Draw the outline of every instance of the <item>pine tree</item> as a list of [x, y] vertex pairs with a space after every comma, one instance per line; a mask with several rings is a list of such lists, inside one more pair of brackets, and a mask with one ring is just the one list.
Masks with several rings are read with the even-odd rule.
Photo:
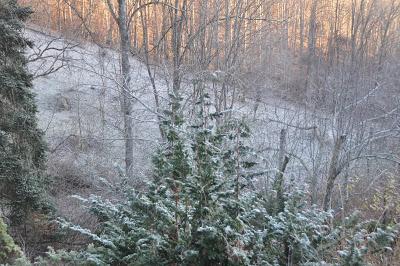
[[19, 223], [25, 220], [26, 215], [34, 211], [45, 208], [44, 198], [47, 179], [44, 174], [45, 156], [45, 145], [43, 141], [43, 134], [38, 128], [36, 116], [37, 110], [34, 99], [34, 95], [31, 91], [32, 85], [32, 78], [27, 69], [27, 63], [24, 53], [26, 47], [33, 44], [22, 35], [23, 23], [31, 13], [30, 9], [19, 6], [16, 0], [0, 0], [0, 204], [5, 207], [12, 222]]
[[8, 235], [7, 231], [7, 227], [1, 218], [0, 219], [0, 265], [15, 265], [20, 262], [20, 265], [28, 265], [28, 264], [20, 248], [14, 242], [14, 241], [11, 236]]
[[[148, 190], [125, 189], [123, 201], [114, 202], [93, 196], [88, 199], [79, 198], [88, 205], [101, 224], [98, 231], [93, 232], [60, 219], [61, 225], [90, 237], [94, 241], [85, 250], [68, 254], [64, 251], [49, 252], [48, 264], [62, 261], [68, 265], [275, 265], [361, 265], [369, 254], [383, 252], [395, 238], [397, 231], [393, 228], [380, 229], [378, 224], [371, 229], [370, 222], [361, 223], [348, 221], [346, 225], [331, 223], [332, 213], [309, 207], [304, 192], [294, 186], [291, 192], [285, 192], [282, 198], [272, 198], [278, 201], [285, 200], [282, 209], [278, 212], [267, 205], [277, 206], [276, 202], [272, 202], [270, 198], [248, 186], [249, 177], [253, 176], [253, 155], [243, 139], [250, 134], [242, 120], [232, 120], [217, 129], [207, 110], [207, 95], [202, 95], [197, 105], [197, 117], [190, 125], [180, 116], [165, 122], [166, 143], [161, 146], [154, 159], [154, 177], [148, 181]], [[115, 186], [125, 188], [126, 184]]]

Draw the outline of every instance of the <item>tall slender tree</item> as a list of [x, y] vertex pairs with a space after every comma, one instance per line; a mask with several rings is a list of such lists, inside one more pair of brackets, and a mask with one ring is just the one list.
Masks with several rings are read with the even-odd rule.
[[0, 0], [0, 206], [6, 211], [2, 214], [10, 217], [12, 222], [18, 223], [23, 222], [28, 214], [41, 209], [45, 206], [44, 201], [47, 179], [44, 173], [45, 163], [45, 151], [46, 147], [42, 137], [44, 133], [38, 128], [36, 115], [37, 111], [32, 90], [32, 78], [26, 67], [27, 62], [24, 53], [24, 49], [32, 44], [22, 35], [23, 23], [31, 13], [31, 9], [19, 6], [16, 0]]

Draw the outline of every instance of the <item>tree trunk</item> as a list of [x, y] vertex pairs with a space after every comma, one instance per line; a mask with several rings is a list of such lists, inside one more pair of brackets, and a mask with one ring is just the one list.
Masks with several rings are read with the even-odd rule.
[[309, 87], [309, 81], [310, 81], [313, 70], [313, 62], [315, 58], [316, 46], [317, 21], [317, 8], [318, 2], [317, 0], [313, 0], [311, 9], [310, 14], [309, 24], [308, 41], [307, 67], [306, 70], [306, 78], [304, 91], [304, 95], [306, 98], [308, 93]]
[[129, 31], [127, 25], [126, 0], [119, 0], [118, 3], [119, 10], [118, 23], [120, 35], [120, 53], [122, 81], [122, 108], [124, 120], [124, 127], [125, 149], [125, 162], [126, 176], [130, 178], [133, 176], [133, 136], [132, 113], [132, 104], [130, 86], [131, 77], [130, 76], [130, 64], [129, 60], [130, 48], [130, 40]]
[[341, 149], [346, 139], [346, 137], [344, 136], [340, 136], [335, 142], [334, 150], [333, 151], [331, 160], [328, 173], [328, 177], [326, 190], [323, 204], [323, 208], [326, 212], [330, 207], [331, 199], [335, 181], [337, 177], [340, 173], [340, 170], [338, 166], [339, 157]]
[[280, 145], [279, 149], [278, 166], [279, 171], [278, 172], [275, 179], [274, 189], [275, 189], [277, 194], [276, 203], [276, 209], [277, 213], [283, 212], [285, 207], [284, 190], [284, 173], [289, 162], [289, 157], [286, 156], [286, 130], [282, 128], [280, 135]]
[[163, 119], [160, 114], [161, 113], [160, 102], [159, 96], [155, 81], [155, 69], [152, 73], [150, 62], [149, 47], [148, 37], [149, 38], [147, 29], [148, 27], [148, 23], [147, 25], [148, 18], [145, 10], [143, 13], [142, 9], [140, 13], [141, 17], [142, 24], [143, 30], [143, 37], [144, 57], [145, 63], [148, 75], [149, 78], [151, 83], [156, 107], [157, 117], [159, 126], [160, 136], [164, 141], [165, 137], [164, 131], [162, 127], [162, 121]]
[[[187, 1], [184, 0], [180, 6], [180, 0], [175, 0], [173, 15], [172, 38], [172, 48], [173, 62], [172, 85], [172, 91], [173, 95], [172, 104], [172, 123], [176, 124], [178, 119], [180, 106], [180, 97], [181, 75], [181, 64], [182, 56], [181, 52], [182, 40], [182, 27], [184, 16], [185, 16], [184, 11], [186, 9], [186, 5]], [[178, 14], [181, 13], [181, 15]]]

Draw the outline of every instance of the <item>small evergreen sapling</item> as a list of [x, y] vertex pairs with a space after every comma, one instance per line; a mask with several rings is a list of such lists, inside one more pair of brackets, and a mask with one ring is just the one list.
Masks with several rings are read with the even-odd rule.
[[64, 252], [50, 253], [50, 258], [88, 265], [302, 265], [320, 265], [326, 263], [336, 265], [351, 265], [364, 262], [368, 252], [382, 252], [394, 238], [396, 232], [390, 228], [382, 229], [365, 230], [366, 224], [357, 222], [346, 225], [331, 224], [332, 215], [315, 207], [310, 208], [302, 191], [294, 187], [290, 193], [282, 191], [282, 197], [275, 199], [280, 202], [281, 209], [272, 208], [268, 205], [277, 206], [276, 202], [256, 191], [251, 185], [251, 177], [255, 176], [251, 168], [255, 166], [254, 156], [244, 139], [250, 133], [242, 120], [232, 120], [218, 128], [207, 113], [207, 95], [202, 95], [196, 106], [197, 117], [193, 124], [188, 125], [180, 115], [164, 123], [166, 139], [154, 158], [154, 176], [149, 182], [147, 191], [142, 192], [126, 188], [124, 201], [113, 202], [94, 196], [82, 200], [91, 207], [91, 211], [99, 220], [102, 226], [96, 233], [61, 220], [63, 225], [90, 237], [94, 241], [86, 250], [68, 255]]

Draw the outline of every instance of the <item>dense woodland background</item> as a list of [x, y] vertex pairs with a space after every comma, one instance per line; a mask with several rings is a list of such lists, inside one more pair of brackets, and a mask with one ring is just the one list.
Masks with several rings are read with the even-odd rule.
[[[10, 228], [10, 233], [28, 258], [43, 256], [39, 261], [44, 264], [59, 263], [94, 265], [304, 265], [328, 263], [343, 265], [395, 265], [399, 263], [396, 227], [400, 219], [399, 191], [400, 151], [399, 147], [400, 119], [400, 0], [159, 0], [18, 0], [22, 6], [30, 6], [34, 12], [27, 21], [23, 35], [34, 42], [25, 52], [27, 68], [31, 74], [38, 110], [38, 125], [48, 145], [46, 171], [49, 181], [46, 189], [52, 211], [32, 210], [20, 217], [18, 225], [13, 225], [12, 208], [5, 207], [0, 213]], [[45, 262], [47, 246], [66, 251], [46, 255], [54, 260]], [[134, 231], [132, 239], [122, 241], [117, 235]], [[123, 189], [128, 187], [146, 195], [134, 197]], [[151, 206], [163, 209], [161, 218], [151, 212]], [[265, 224], [255, 222], [260, 212], [267, 217]], [[91, 205], [92, 214], [84, 208], [82, 201]], [[141, 239], [147, 239], [149, 244], [139, 248]], [[195, 194], [205, 189], [210, 197]], [[193, 208], [192, 216], [184, 212], [187, 208]], [[135, 231], [141, 225], [146, 233]], [[164, 232], [160, 227], [175, 228]], [[96, 247], [85, 248], [92, 241]], [[379, 244], [369, 244], [371, 238]], [[131, 220], [136, 229], [129, 228]], [[310, 229], [307, 224], [319, 225]], [[182, 241], [183, 251], [177, 248]], [[389, 244], [382, 240], [389, 236]]]

